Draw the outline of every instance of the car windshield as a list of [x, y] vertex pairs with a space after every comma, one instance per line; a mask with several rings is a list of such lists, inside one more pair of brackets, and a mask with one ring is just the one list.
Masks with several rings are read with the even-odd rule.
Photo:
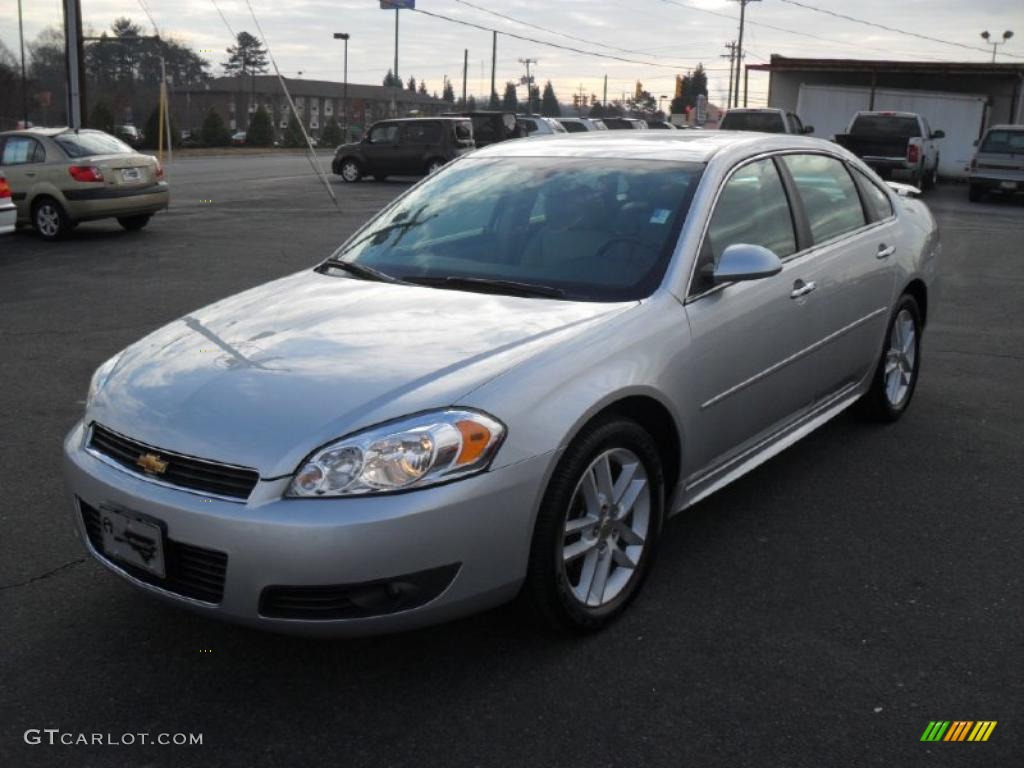
[[980, 150], [982, 152], [1007, 154], [1024, 153], [1024, 130], [991, 130], [986, 136]]
[[855, 118], [851, 128], [850, 135], [893, 137], [891, 138], [911, 138], [921, 136], [921, 129], [917, 117], [889, 115], [862, 115]]
[[99, 131], [62, 132], [53, 138], [70, 158], [77, 158], [95, 155], [134, 153], [133, 149], [126, 144], [110, 135]]
[[733, 130], [767, 132], [785, 132], [785, 127], [780, 113], [770, 112], [731, 112], [726, 114], [721, 123], [720, 128], [724, 130]]
[[602, 301], [636, 300], [650, 295], [661, 281], [703, 166], [695, 163], [591, 158], [467, 158], [419, 185], [378, 216], [335, 253], [331, 259], [355, 263], [400, 280], [436, 285], [448, 280], [464, 289], [467, 280], [541, 288], [573, 300]]

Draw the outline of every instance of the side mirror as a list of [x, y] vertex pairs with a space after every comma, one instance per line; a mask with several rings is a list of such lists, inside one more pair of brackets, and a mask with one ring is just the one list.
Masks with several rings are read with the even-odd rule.
[[803, 129], [802, 133], [805, 134], [813, 134], [814, 132], [814, 126], [804, 126]]
[[726, 247], [712, 273], [712, 280], [716, 285], [721, 283], [762, 279], [779, 273], [783, 267], [781, 260], [774, 252], [761, 246], [749, 244], [734, 244]]
[[940, 139], [945, 138], [945, 132], [942, 130], [936, 130], [932, 132], [931, 137], [933, 139]]

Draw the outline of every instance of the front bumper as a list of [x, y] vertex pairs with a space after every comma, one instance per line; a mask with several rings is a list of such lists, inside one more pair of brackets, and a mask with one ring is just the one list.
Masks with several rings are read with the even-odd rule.
[[[67, 436], [64, 446], [65, 479], [71, 493], [76, 529], [91, 554], [107, 567], [147, 592], [206, 614], [272, 630], [317, 635], [360, 635], [399, 631], [452, 618], [505, 602], [515, 595], [525, 575], [534, 520], [553, 453], [446, 485], [393, 495], [336, 499], [282, 499], [288, 479], [260, 481], [247, 502], [237, 503], [161, 486], [104, 462], [84, 449], [85, 427], [79, 423]], [[163, 523], [166, 543], [224, 553], [227, 559], [220, 603], [187, 597], [155, 579], [144, 581], [99, 552], [90, 539], [79, 507], [109, 507], [129, 510]], [[369, 589], [426, 573], [425, 579], [446, 579], [438, 596], [415, 608], [357, 618], [286, 618], [266, 615], [266, 596], [275, 589], [346, 586]]]
[[1024, 192], [1024, 174], [1001, 174], [997, 172], [982, 172], [971, 173], [968, 180], [971, 186], [983, 188], [992, 191], [1002, 191], [1010, 193]]
[[12, 202], [5, 205], [0, 205], [0, 234], [5, 234], [14, 231], [16, 225], [17, 213], [16, 207]]

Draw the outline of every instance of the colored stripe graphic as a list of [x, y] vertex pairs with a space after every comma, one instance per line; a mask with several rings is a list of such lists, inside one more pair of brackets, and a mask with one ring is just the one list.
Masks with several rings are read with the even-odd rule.
[[967, 741], [987, 741], [998, 721], [978, 721], [968, 737]]
[[972, 721], [954, 721], [949, 731], [945, 737], [944, 741], [963, 741], [973, 723]]
[[925, 731], [921, 737], [920, 741], [940, 741], [950, 725], [950, 721], [930, 721]]

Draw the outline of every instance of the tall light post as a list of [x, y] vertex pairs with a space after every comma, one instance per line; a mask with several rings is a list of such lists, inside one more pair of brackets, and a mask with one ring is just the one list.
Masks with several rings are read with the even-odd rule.
[[993, 49], [992, 58], [992, 62], [995, 63], [996, 57], [997, 47], [1006, 43], [1014, 34], [1010, 29], [1003, 32], [1001, 41], [993, 41], [990, 33], [986, 30], [981, 33], [981, 37], [985, 40], [987, 44], [991, 45]]
[[343, 87], [343, 107], [344, 115], [343, 119], [344, 141], [343, 143], [348, 142], [348, 103], [347, 88], [348, 84], [347, 71], [347, 60], [348, 42], [350, 38], [350, 33], [334, 33], [333, 37], [344, 41], [344, 64]]

